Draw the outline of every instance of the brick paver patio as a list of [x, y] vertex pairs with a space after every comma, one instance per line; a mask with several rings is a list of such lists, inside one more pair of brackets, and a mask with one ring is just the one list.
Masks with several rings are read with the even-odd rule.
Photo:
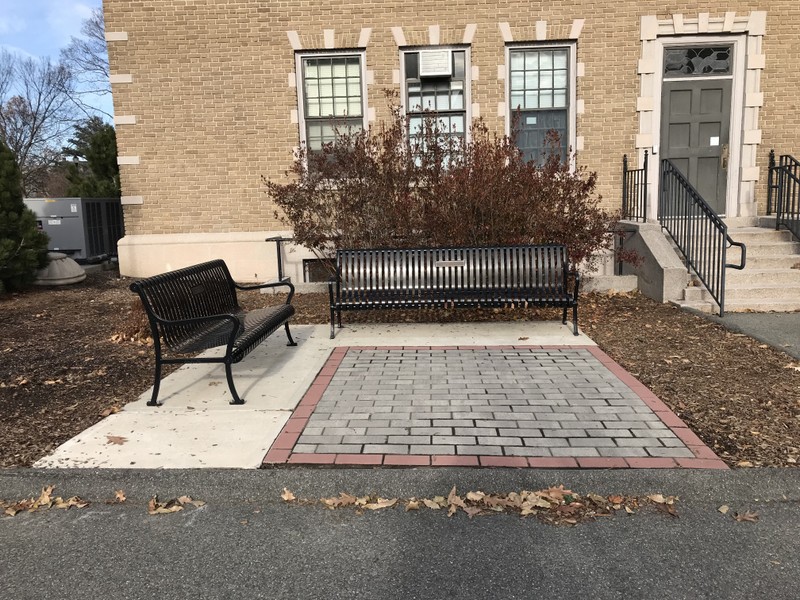
[[652, 393], [595, 346], [559, 347], [516, 346], [512, 347], [401, 347], [337, 348], [265, 458], [265, 463], [295, 463], [371, 465], [439, 465], [573, 467], [699, 467], [724, 468], [724, 464]]

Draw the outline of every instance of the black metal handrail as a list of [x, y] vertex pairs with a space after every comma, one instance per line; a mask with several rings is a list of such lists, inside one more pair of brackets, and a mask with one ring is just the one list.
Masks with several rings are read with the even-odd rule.
[[622, 218], [628, 220], [646, 222], [646, 204], [648, 181], [648, 151], [645, 149], [642, 167], [638, 169], [629, 169], [627, 154], [623, 155], [622, 203]]
[[774, 149], [769, 151], [768, 172], [767, 199], [767, 215], [772, 215], [775, 211], [777, 207], [777, 198], [780, 193], [780, 184], [778, 172], [781, 168], [787, 171], [796, 178], [800, 177], [800, 161], [791, 155], [785, 154], [780, 156], [777, 163]]
[[[746, 262], [746, 246], [742, 243], [734, 242], [727, 233], [727, 226], [669, 159], [662, 159], [658, 215], [660, 224], [668, 233], [684, 256], [688, 268], [692, 269], [720, 307], [720, 316], [724, 316], [725, 268], [744, 269]], [[741, 248], [741, 260], [739, 265], [727, 264], [727, 249], [730, 245]]]
[[768, 185], [768, 210], [772, 208], [773, 190], [775, 195], [776, 231], [782, 226], [791, 232], [795, 238], [800, 239], [800, 162], [791, 155], [782, 155], [778, 165], [774, 165], [774, 150], [770, 154], [771, 160]]

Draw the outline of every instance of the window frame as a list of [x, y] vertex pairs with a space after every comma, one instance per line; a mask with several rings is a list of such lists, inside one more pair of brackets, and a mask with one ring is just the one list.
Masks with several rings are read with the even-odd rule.
[[555, 40], [544, 42], [524, 42], [506, 43], [505, 48], [505, 111], [506, 115], [505, 124], [505, 132], [506, 136], [511, 136], [511, 126], [515, 109], [511, 107], [511, 51], [522, 50], [566, 49], [568, 53], [567, 64], [567, 83], [569, 87], [567, 95], [568, 102], [567, 111], [567, 147], [569, 154], [568, 160], [571, 169], [575, 169], [575, 156], [577, 152], [576, 144], [577, 140], [577, 45], [575, 41], [562, 41]]
[[[366, 72], [366, 49], [336, 49], [333, 50], [295, 51], [295, 71], [298, 111], [298, 126], [300, 143], [307, 151], [311, 151], [308, 146], [308, 125], [306, 111], [306, 104], [304, 70], [304, 63], [305, 59], [340, 57], [350, 57], [357, 56], [359, 60], [359, 67], [361, 90], [362, 127], [366, 130], [368, 126], [368, 111]], [[339, 119], [343, 117], [331, 116], [330, 120]], [[316, 121], [324, 119], [321, 117], [313, 119]]]
[[[453, 45], [433, 45], [407, 46], [399, 48], [400, 80], [401, 91], [400, 98], [400, 105], [404, 118], [409, 118], [408, 101], [408, 84], [405, 65], [405, 54], [434, 49], [438, 50], [465, 51], [464, 103], [464, 133], [463, 138], [465, 143], [469, 143], [471, 135], [472, 113], [471, 97], [472, 93], [472, 77], [471, 46], [467, 44], [455, 44]], [[452, 113], [456, 111], [446, 111]]]

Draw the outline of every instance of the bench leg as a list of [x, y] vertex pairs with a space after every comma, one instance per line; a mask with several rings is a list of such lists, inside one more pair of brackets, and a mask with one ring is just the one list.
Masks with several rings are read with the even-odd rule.
[[233, 380], [232, 371], [232, 367], [231, 363], [225, 363], [226, 375], [228, 383], [232, 398], [230, 404], [235, 405], [240, 405], [244, 404], [244, 400], [240, 398], [235, 388]]
[[577, 305], [578, 304], [575, 304], [572, 309], [573, 315], [573, 321], [574, 335], [579, 336], [578, 327]]
[[567, 322], [567, 307], [564, 307], [563, 309], [562, 320], [562, 324], [566, 324]]
[[331, 308], [330, 311], [330, 320], [331, 326], [330, 335], [330, 339], [334, 339], [335, 337], [335, 312], [333, 308]]
[[150, 401], [146, 404], [149, 406], [160, 406], [157, 401], [157, 399], [160, 387], [161, 375], [161, 363], [157, 356], [156, 361], [154, 386], [152, 395]]
[[341, 310], [339, 310], [337, 315], [338, 317], [338, 328], [342, 328], [342, 314]]
[[291, 335], [288, 322], [286, 322], [285, 325], [285, 329], [287, 337], [289, 341], [290, 342], [286, 345], [289, 346], [297, 346], [297, 344], [293, 339]]

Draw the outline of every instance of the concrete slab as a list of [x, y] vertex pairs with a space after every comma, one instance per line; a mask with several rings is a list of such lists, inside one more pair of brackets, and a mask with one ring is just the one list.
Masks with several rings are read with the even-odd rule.
[[[162, 380], [159, 399], [164, 405], [157, 408], [146, 406], [151, 390], [141, 395], [139, 399], [65, 443], [34, 466], [45, 468], [256, 468], [336, 347], [340, 346], [481, 345], [489, 344], [594, 345], [586, 335], [573, 336], [569, 327], [557, 322], [509, 322], [505, 323], [408, 324], [349, 325], [337, 330], [336, 339], [329, 340], [329, 326], [292, 326], [292, 333], [299, 346], [287, 349], [282, 332], [275, 333], [233, 369], [237, 390], [247, 403], [243, 406], [232, 406], [223, 366], [216, 364], [196, 364], [183, 366]], [[120, 436], [126, 438], [123, 444], [110, 443], [108, 435], [114, 440]]]
[[189, 411], [161, 411], [157, 414], [138, 411], [121, 412], [105, 419], [59, 447], [54, 454], [37, 462], [34, 467], [44, 468], [255, 468], [259, 465], [272, 440], [279, 432], [289, 418], [290, 411], [264, 411], [237, 407], [238, 411], [213, 410]]

